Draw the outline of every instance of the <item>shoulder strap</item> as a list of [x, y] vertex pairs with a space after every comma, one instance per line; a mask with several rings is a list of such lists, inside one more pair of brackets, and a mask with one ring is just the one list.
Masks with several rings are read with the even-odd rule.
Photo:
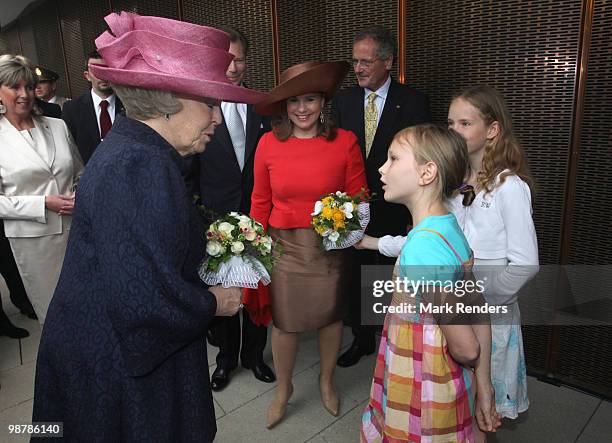
[[437, 235], [448, 245], [459, 261], [460, 263], [464, 263], [464, 261], [460, 255], [448, 240], [439, 232], [431, 229], [425, 228], [421, 228], [416, 231], [417, 232], [424, 231], [432, 233]]

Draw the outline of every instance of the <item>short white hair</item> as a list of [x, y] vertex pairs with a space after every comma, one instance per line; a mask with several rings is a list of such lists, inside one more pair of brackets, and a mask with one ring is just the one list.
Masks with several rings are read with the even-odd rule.
[[166, 91], [142, 88], [126, 85], [112, 84], [113, 89], [125, 107], [126, 115], [137, 120], [146, 120], [163, 116], [167, 114], [171, 115], [182, 111], [182, 104], [174, 93]]

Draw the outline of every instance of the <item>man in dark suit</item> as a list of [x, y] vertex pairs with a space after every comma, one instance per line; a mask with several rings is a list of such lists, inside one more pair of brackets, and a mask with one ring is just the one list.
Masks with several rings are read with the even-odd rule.
[[91, 83], [91, 90], [85, 94], [65, 103], [63, 108], [62, 117], [66, 123], [76, 143], [84, 163], [86, 164], [96, 148], [111, 127], [117, 114], [123, 113], [123, 106], [107, 81], [96, 78], [89, 70], [88, 63], [105, 64], [102, 58], [96, 51], [92, 51], [88, 56], [86, 69], [84, 73], [85, 79]]
[[54, 103], [44, 102], [46, 101], [36, 98], [36, 104], [41, 110], [43, 116], [55, 118], [61, 118], [62, 114], [62, 110], [60, 106]]
[[35, 94], [37, 98], [45, 102], [58, 105], [61, 109], [65, 103], [65, 102], [69, 100], [68, 98], [56, 95], [57, 87], [57, 82], [60, 77], [57, 73], [49, 69], [39, 65], [34, 67], [34, 71], [36, 75], [37, 79]]
[[[390, 75], [397, 48], [395, 38], [387, 29], [375, 25], [357, 34], [353, 44], [353, 67], [359, 84], [339, 92], [332, 103], [332, 112], [339, 127], [353, 131], [359, 139], [365, 164], [368, 186], [374, 197], [371, 203], [371, 218], [366, 233], [378, 237], [385, 235], [406, 235], [407, 227], [411, 222], [410, 214], [404, 206], [385, 202], [378, 170], [387, 160], [387, 151], [395, 134], [403, 128], [430, 121], [431, 117], [427, 98], [423, 93], [395, 81]], [[375, 327], [361, 325], [360, 298], [360, 278], [355, 278], [351, 280], [350, 317], [354, 339], [351, 347], [338, 358], [338, 365], [346, 367], [356, 364], [362, 356], [375, 352]], [[360, 250], [354, 253], [356, 275], [359, 275], [360, 265], [393, 264], [393, 260], [372, 251]]]
[[[258, 141], [265, 129], [269, 129], [269, 123], [254, 112], [251, 105], [222, 102], [223, 123], [216, 128], [214, 136], [207, 146], [205, 152], [194, 158], [195, 177], [204, 206], [219, 215], [234, 211], [249, 214], [254, 179], [253, 175], [254, 155]], [[211, 386], [214, 391], [222, 390], [228, 383], [231, 371], [237, 367], [239, 353], [242, 366], [252, 370], [257, 379], [269, 383], [275, 381], [275, 375], [262, 359], [267, 337], [267, 327], [254, 325], [247, 312], [243, 311], [242, 333], [241, 335], [239, 314], [229, 317], [216, 318], [211, 327], [211, 331], [219, 350], [216, 360], [218, 365], [211, 377]], [[229, 80], [236, 85], [241, 85], [247, 68], [245, 57], [248, 49], [248, 42], [241, 33], [233, 29], [225, 28], [231, 39], [229, 51], [235, 57], [229, 66], [226, 74]]]

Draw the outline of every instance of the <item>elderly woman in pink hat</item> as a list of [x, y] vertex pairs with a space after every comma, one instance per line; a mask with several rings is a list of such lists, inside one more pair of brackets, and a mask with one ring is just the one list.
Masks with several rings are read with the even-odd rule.
[[203, 342], [207, 326], [214, 316], [234, 315], [240, 307], [240, 289], [203, 286], [195, 271], [204, 251], [202, 227], [183, 180], [184, 156], [202, 152], [221, 119], [219, 100], [253, 103], [265, 98], [265, 94], [232, 85], [224, 74], [232, 58], [228, 34], [215, 29], [161, 18], [122, 13], [105, 17], [111, 31], [100, 35], [95, 43], [108, 66], [89, 66], [96, 77], [110, 81], [126, 108], [126, 117], [118, 117], [111, 130], [92, 157], [78, 186], [71, 234], [59, 282], [51, 302], [41, 340], [37, 363], [33, 420], [63, 422], [63, 437], [68, 441], [106, 442], [131, 441], [213, 441], [216, 431], [214, 409], [209, 382], [207, 357]]

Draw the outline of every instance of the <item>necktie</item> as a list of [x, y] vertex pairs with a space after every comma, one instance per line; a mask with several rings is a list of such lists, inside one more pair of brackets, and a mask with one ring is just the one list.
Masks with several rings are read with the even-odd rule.
[[101, 110], [100, 117], [100, 136], [101, 140], [105, 138], [107, 134], [110, 130], [112, 126], [112, 122], [108, 110], [109, 102], [103, 99], [100, 103]]
[[230, 135], [240, 169], [241, 171], [244, 167], [245, 147], [245, 142], [246, 142], [244, 125], [241, 117], [238, 111], [236, 103], [229, 103], [229, 106], [226, 108], [227, 112], [225, 116], [226, 125]]
[[366, 158], [368, 157], [373, 141], [377, 129], [378, 111], [375, 102], [377, 96], [375, 93], [371, 93], [368, 97], [368, 102], [366, 106], [364, 114], [365, 128], [365, 144]]

